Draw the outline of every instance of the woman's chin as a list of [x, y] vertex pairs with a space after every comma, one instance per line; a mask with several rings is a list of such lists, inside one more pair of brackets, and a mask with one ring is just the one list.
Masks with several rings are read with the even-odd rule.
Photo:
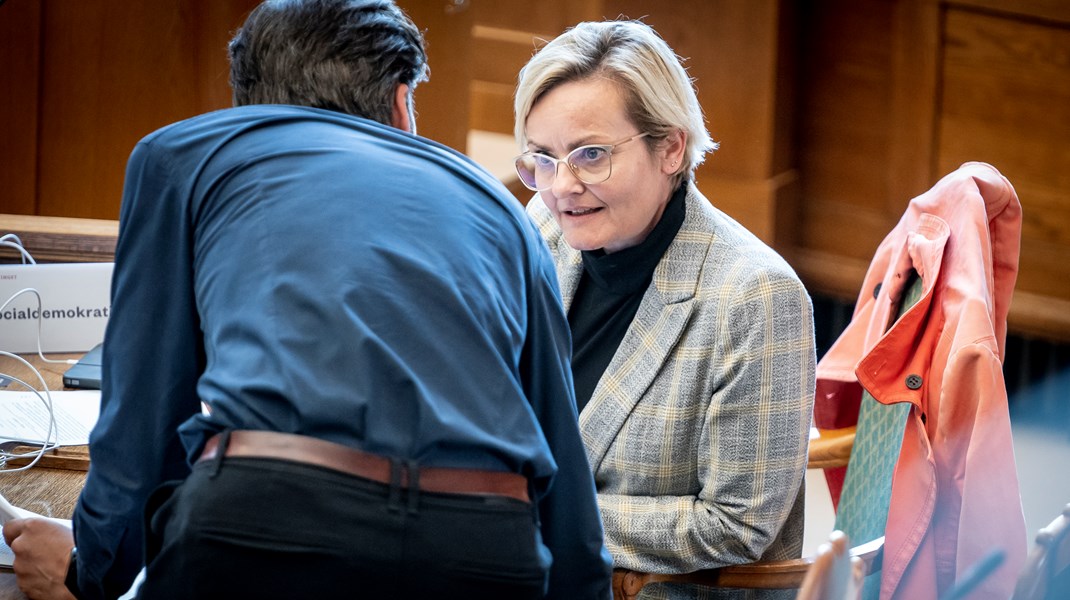
[[597, 241], [592, 239], [581, 236], [569, 236], [567, 233], [564, 237], [567, 244], [572, 248], [579, 251], [592, 251], [601, 249], [604, 245], [601, 241]]

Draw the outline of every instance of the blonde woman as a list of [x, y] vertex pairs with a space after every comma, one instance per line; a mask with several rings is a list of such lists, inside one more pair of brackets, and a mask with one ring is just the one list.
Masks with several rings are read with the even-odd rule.
[[[515, 102], [515, 132], [523, 153], [515, 161], [521, 181], [536, 193], [527, 210], [551, 248], [573, 337], [573, 369], [583, 440], [595, 478], [607, 544], [617, 567], [668, 574], [800, 555], [803, 531], [802, 490], [814, 388], [815, 357], [811, 301], [792, 269], [770, 248], [708, 201], [693, 184], [693, 172], [715, 145], [707, 132], [692, 83], [673, 51], [648, 25], [632, 21], [581, 23], [543, 47], [521, 71]], [[668, 597], [672, 586], [651, 586], [646, 597]]]

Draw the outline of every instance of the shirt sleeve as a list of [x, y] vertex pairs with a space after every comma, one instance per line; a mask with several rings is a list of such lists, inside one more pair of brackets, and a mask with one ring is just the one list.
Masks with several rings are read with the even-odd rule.
[[708, 368], [730, 374], [705, 402], [704, 419], [689, 413], [680, 418], [697, 420], [693, 426], [702, 428], [697, 457], [699, 489], [693, 495], [634, 495], [599, 493], [598, 500], [604, 522], [607, 544], [619, 567], [648, 572], [677, 573], [760, 560], [790, 519], [802, 517], [793, 513], [805, 473], [815, 367], [812, 312], [808, 294], [797, 279], [774, 272], [761, 271], [738, 289], [719, 334], [723, 338], [714, 345], [731, 351], [714, 351]]
[[529, 295], [529, 325], [521, 368], [525, 389], [558, 468], [547, 492], [537, 500], [543, 542], [553, 555], [547, 596], [548, 600], [610, 599], [612, 560], [604, 544], [601, 520], [598, 512], [593, 478], [580, 437], [570, 368], [571, 340], [558, 291], [552, 263], [540, 239], [528, 243], [536, 251], [536, 272]]
[[168, 161], [156, 155], [152, 145], [144, 141], [137, 146], [128, 161], [112, 285], [112, 307], [104, 343], [101, 415], [90, 437], [91, 466], [72, 520], [78, 553], [78, 597], [87, 599], [114, 598], [126, 592], [143, 563], [143, 508], [149, 494], [163, 481], [184, 478], [190, 471], [176, 431], [179, 424], [200, 410], [195, 387], [204, 359], [193, 292], [191, 227], [175, 180], [164, 171]]
[[[1017, 577], [1026, 558], [1028, 537], [1022, 511], [1017, 509], [1021, 503], [1002, 365], [994, 343], [966, 343], [950, 356], [941, 379], [955, 384], [941, 386], [936, 434], [933, 452], [940, 489], [956, 489], [959, 493], [944, 493], [935, 507], [932, 522], [937, 556], [954, 557], [937, 565], [946, 581], [955, 580], [996, 548], [1004, 552], [1004, 563], [975, 589], [978, 596], [1000, 598], [1013, 596]], [[989, 314], [973, 305], [962, 313], [985, 324]], [[904, 510], [889, 514], [889, 525], [899, 516], [904, 524], [918, 512], [906, 516]], [[1002, 514], [999, 519], [991, 518], [998, 505]], [[920, 426], [916, 419], [911, 427]]]

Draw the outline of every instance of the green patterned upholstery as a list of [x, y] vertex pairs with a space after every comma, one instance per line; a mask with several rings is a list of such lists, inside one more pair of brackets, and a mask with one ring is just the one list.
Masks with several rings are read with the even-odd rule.
[[[836, 514], [835, 529], [845, 532], [853, 546], [884, 536], [890, 502], [893, 472], [899, 456], [905, 424], [911, 405], [907, 402], [886, 406], [876, 401], [867, 390], [862, 396], [854, 444], [852, 449]], [[921, 278], [911, 270], [896, 318], [906, 312], [922, 295], [923, 287]], [[879, 598], [880, 571], [866, 577], [862, 598], [866, 600]]]

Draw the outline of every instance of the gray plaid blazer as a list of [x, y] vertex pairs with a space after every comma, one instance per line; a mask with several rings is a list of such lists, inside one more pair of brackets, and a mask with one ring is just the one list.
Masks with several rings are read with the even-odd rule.
[[[658, 265], [635, 318], [580, 417], [581, 433], [595, 478], [607, 544], [617, 567], [661, 573], [683, 572], [767, 559], [800, 557], [803, 533], [803, 487], [815, 384], [815, 352], [811, 301], [801, 282], [782, 258], [741, 225], [711, 205], [691, 183], [686, 198], [686, 217], [677, 235]], [[527, 208], [554, 256], [565, 309], [569, 307], [583, 271], [581, 253], [568, 246], [549, 210], [537, 196]]]

